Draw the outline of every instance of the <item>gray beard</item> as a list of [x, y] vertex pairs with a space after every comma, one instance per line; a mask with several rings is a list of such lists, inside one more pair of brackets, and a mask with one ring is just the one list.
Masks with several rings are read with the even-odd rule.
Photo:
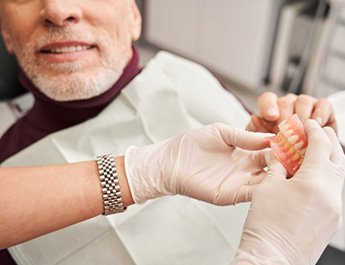
[[[67, 62], [55, 64], [41, 64], [33, 52], [45, 44], [60, 38], [71, 39], [76, 38], [92, 44], [94, 40], [92, 36], [88, 36], [84, 34], [76, 32], [73, 33], [51, 29], [50, 34], [34, 43], [28, 43], [24, 49], [17, 48], [18, 54], [17, 58], [22, 68], [28, 77], [39, 90], [48, 97], [57, 101], [64, 101], [83, 100], [98, 96], [108, 90], [117, 82], [126, 66], [128, 59], [124, 54], [122, 50], [118, 50], [118, 55], [112, 53], [111, 47], [113, 46], [111, 39], [106, 38], [98, 39], [98, 43], [103, 45], [101, 50], [108, 52], [102, 56], [98, 66], [92, 66], [90, 70], [87, 62]], [[48, 74], [41, 70], [45, 68], [49, 68]]]
[[123, 71], [119, 72], [108, 68], [102, 68], [97, 71], [97, 73], [90, 75], [83, 73], [74, 72], [48, 77], [31, 73], [24, 70], [33, 83], [43, 94], [52, 99], [58, 101], [64, 101], [83, 100], [95, 97], [109, 90], [117, 81], [120, 77]]

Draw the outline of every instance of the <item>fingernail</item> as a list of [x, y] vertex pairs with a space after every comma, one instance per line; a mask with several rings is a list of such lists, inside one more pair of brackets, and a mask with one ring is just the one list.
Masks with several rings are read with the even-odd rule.
[[267, 111], [267, 115], [271, 117], [275, 117], [279, 115], [279, 111], [278, 113], [277, 109], [273, 108], [269, 108]]
[[320, 117], [318, 117], [314, 119], [320, 124], [318, 125], [322, 125], [322, 118]]

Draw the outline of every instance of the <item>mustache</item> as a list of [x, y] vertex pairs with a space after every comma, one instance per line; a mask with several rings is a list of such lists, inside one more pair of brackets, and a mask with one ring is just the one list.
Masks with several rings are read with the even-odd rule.
[[82, 31], [65, 29], [57, 28], [50, 27], [46, 33], [37, 39], [35, 41], [34, 46], [35, 50], [40, 50], [45, 46], [52, 43], [56, 42], [60, 42], [73, 40], [74, 41], [78, 41], [91, 44], [96, 46], [96, 43], [100, 43], [98, 38], [96, 37], [97, 35], [89, 31]]

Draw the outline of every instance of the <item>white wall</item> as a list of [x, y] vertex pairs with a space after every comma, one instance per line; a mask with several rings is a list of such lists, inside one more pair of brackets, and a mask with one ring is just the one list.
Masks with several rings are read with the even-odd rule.
[[267, 74], [276, 24], [280, 6], [286, 0], [218, 0], [214, 1], [208, 0], [146, 0], [145, 24], [146, 22], [145, 34], [146, 40], [160, 47], [174, 51], [198, 61], [214, 70], [243, 85], [254, 88], [261, 86]]

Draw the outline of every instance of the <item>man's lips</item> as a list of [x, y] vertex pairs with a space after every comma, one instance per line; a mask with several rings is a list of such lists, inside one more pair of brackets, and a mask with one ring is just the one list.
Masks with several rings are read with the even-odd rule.
[[38, 54], [43, 58], [51, 63], [59, 63], [74, 62], [82, 60], [86, 60], [88, 58], [92, 58], [89, 56], [94, 56], [95, 52], [98, 47], [94, 44], [77, 41], [59, 41], [61, 42], [56, 42], [45, 45], [39, 49]]
[[82, 42], [70, 41], [68, 42], [59, 42], [53, 43], [46, 45], [39, 49], [40, 54], [41, 53], [50, 54], [64, 54], [80, 52], [84, 51], [89, 50], [96, 47], [94, 44], [86, 43]]

